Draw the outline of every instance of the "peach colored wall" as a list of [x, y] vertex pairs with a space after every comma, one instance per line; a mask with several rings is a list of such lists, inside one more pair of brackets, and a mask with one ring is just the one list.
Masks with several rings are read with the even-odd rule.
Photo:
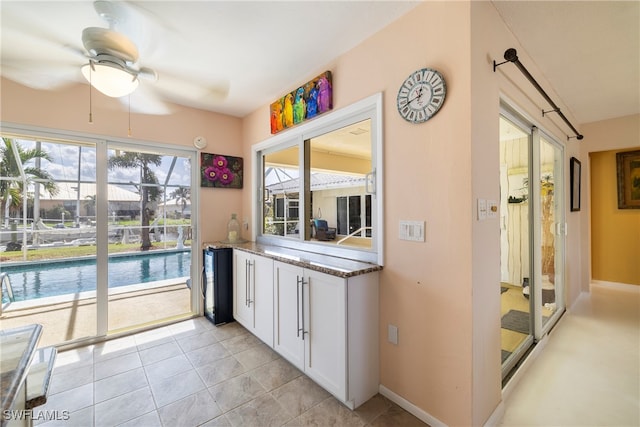
[[[499, 199], [498, 115], [501, 95], [562, 141], [566, 141], [564, 125], [551, 115], [540, 118], [540, 110], [547, 105], [511, 63], [493, 73], [491, 59], [501, 60], [505, 48], [516, 47], [523, 62], [562, 109], [561, 101], [503, 23], [490, 2], [426, 2], [350, 51], [297, 82], [292, 82], [291, 89], [328, 69], [334, 73], [334, 108], [342, 108], [377, 92], [383, 92], [384, 112], [385, 265], [380, 281], [380, 340], [381, 384], [435, 419], [450, 425], [483, 425], [501, 401], [500, 384], [499, 225], [497, 220], [476, 221], [476, 199]], [[172, 117], [133, 117], [134, 138], [189, 146], [194, 135], [204, 135], [209, 141], [208, 151], [225, 150], [225, 154], [242, 155], [245, 159], [245, 191], [202, 190], [204, 213], [222, 211], [218, 225], [203, 224], [204, 240], [223, 238], [227, 214], [235, 209], [243, 220], [252, 213], [251, 176], [251, 146], [270, 137], [268, 104], [241, 120], [185, 108]], [[126, 137], [126, 120], [98, 105], [92, 128], [86, 125], [86, 88], [62, 98], [9, 86], [9, 97], [3, 80], [2, 120]], [[447, 79], [448, 96], [439, 114], [424, 124], [412, 125], [400, 118], [395, 107], [397, 89], [411, 71], [424, 67], [438, 68]], [[569, 302], [576, 298], [580, 284], [580, 256], [574, 248], [584, 246], [575, 230], [582, 229], [584, 212], [568, 214], [569, 230], [567, 253]], [[397, 240], [398, 220], [426, 220], [426, 242], [420, 243]], [[389, 322], [399, 327], [399, 345], [387, 343], [386, 332]], [[584, 154], [575, 139], [566, 144], [566, 157]], [[98, 112], [110, 118], [108, 125], [100, 125]], [[66, 107], [50, 118], [50, 111], [60, 104]]]
[[[94, 91], [93, 96], [93, 124], [88, 124], [88, 85], [76, 85], [60, 91], [41, 91], [28, 88], [2, 78], [0, 120], [8, 123], [41, 127], [50, 129], [67, 130], [93, 136], [108, 136], [135, 141], [154, 142], [159, 146], [167, 144], [176, 145], [195, 150], [192, 144], [194, 136], [204, 136], [209, 141], [205, 151], [242, 157], [241, 132], [241, 120], [237, 118], [194, 109], [175, 106], [173, 115], [155, 115], [131, 114], [131, 137], [127, 136], [129, 125], [128, 115], [118, 100], [106, 97]], [[205, 188], [200, 190], [201, 237], [202, 241], [222, 240], [226, 234], [226, 224], [231, 213], [241, 211], [242, 190]]]
[[[471, 424], [471, 214], [471, 163], [469, 118], [470, 114], [469, 37], [469, 4], [462, 2], [427, 2], [326, 66], [334, 74], [334, 108], [339, 109], [377, 92], [383, 92], [385, 223], [385, 267], [381, 274], [380, 301], [380, 352], [382, 385], [441, 421], [451, 425]], [[405, 78], [413, 71], [423, 67], [437, 68], [445, 76], [448, 89], [447, 99], [439, 113], [426, 123], [418, 125], [409, 124], [400, 117], [396, 108], [397, 91]], [[244, 120], [245, 155], [249, 155], [251, 145], [269, 138], [269, 111], [266, 105]], [[397, 237], [398, 223], [401, 219], [426, 221], [426, 243], [401, 241]], [[397, 346], [387, 342], [386, 332], [389, 322], [399, 327], [399, 342]], [[251, 197], [246, 194], [244, 212], [250, 212]], [[492, 380], [499, 387], [499, 377]]]
[[[500, 159], [499, 152], [499, 80], [488, 63], [494, 49], [498, 51], [509, 37], [499, 22], [494, 22], [493, 8], [488, 3], [471, 3], [471, 45], [470, 49], [471, 67], [471, 134], [470, 141], [472, 161], [471, 170], [472, 189], [470, 197], [471, 209], [466, 213], [472, 229], [472, 318], [472, 396], [472, 425], [482, 425], [501, 399], [500, 322], [500, 299], [498, 289], [500, 281], [500, 252], [499, 223], [497, 218], [478, 221], [477, 216], [477, 198], [500, 201], [499, 184]], [[494, 42], [497, 35], [501, 41], [498, 45]]]
[[[501, 401], [500, 330], [500, 301], [497, 287], [500, 280], [499, 224], [497, 219], [476, 220], [476, 202], [478, 198], [499, 200], [498, 116], [500, 99], [504, 98], [561, 142], [567, 141], [563, 124], [552, 117], [539, 117], [545, 101], [513, 65], [494, 73], [492, 59], [500, 60], [508, 47], [517, 47], [521, 59], [536, 76], [542, 75], [505, 26], [490, 2], [427, 2], [328, 65], [334, 74], [336, 109], [379, 91], [384, 92], [385, 228], [385, 267], [381, 276], [380, 307], [380, 352], [382, 385], [440, 421], [450, 425], [480, 425], [487, 421]], [[440, 69], [447, 80], [448, 96], [443, 108], [433, 119], [422, 125], [410, 125], [399, 119], [395, 106], [396, 91], [405, 76], [412, 70], [424, 66]], [[249, 153], [250, 145], [269, 138], [267, 105], [244, 120], [245, 153]], [[426, 220], [426, 243], [400, 242], [395, 235], [399, 219]], [[399, 327], [400, 342], [397, 347], [386, 342], [386, 332], [389, 322]], [[565, 144], [567, 156], [578, 150], [576, 145], [571, 142]], [[577, 277], [567, 284], [569, 288], [580, 285]], [[250, 198], [245, 196], [245, 213], [250, 211]], [[548, 89], [549, 94], [560, 103], [558, 96]], [[541, 78], [542, 86], [552, 87]], [[574, 260], [576, 250], [567, 256]], [[417, 38], [415, 28], [421, 29]]]
[[[579, 144], [575, 138], [567, 142], [566, 134], [571, 130], [557, 116], [549, 115], [542, 117], [540, 111], [549, 107], [545, 100], [513, 64], [506, 63], [493, 72], [493, 61], [502, 62], [505, 49], [516, 48], [520, 60], [575, 126], [576, 122], [536, 65], [503, 22], [491, 2], [483, 1], [471, 1], [471, 8], [471, 129], [472, 164], [473, 246], [472, 304], [473, 308], [473, 425], [483, 424], [501, 400], [501, 385], [494, 380], [500, 377], [500, 334], [500, 299], [496, 287], [500, 280], [499, 218], [479, 221], [475, 218], [477, 198], [499, 200], [499, 129], [498, 120], [501, 99], [537, 126], [549, 133], [565, 148], [566, 163], [565, 182], [569, 182], [568, 158], [579, 153]], [[581, 282], [579, 249], [582, 241], [579, 233], [583, 212], [570, 214], [567, 206], [568, 235], [565, 268], [566, 273], [567, 307], [579, 296]]]

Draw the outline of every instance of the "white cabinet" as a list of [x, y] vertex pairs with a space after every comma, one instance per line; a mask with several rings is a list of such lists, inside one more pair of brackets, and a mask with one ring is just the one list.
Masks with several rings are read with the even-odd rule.
[[273, 260], [269, 258], [234, 249], [233, 265], [234, 271], [234, 282], [233, 311], [234, 319], [267, 344], [273, 348], [273, 312], [274, 308], [273, 293]]
[[301, 283], [304, 272], [302, 268], [293, 265], [275, 261], [274, 268], [274, 349], [300, 370], [304, 370], [304, 340], [306, 333], [303, 323], [303, 310], [301, 288]]
[[341, 278], [305, 269], [305, 290], [303, 294], [308, 308], [304, 310], [306, 318], [304, 324], [307, 333], [305, 341], [305, 372], [312, 378], [326, 389], [343, 400], [347, 400], [347, 386], [346, 369], [347, 365], [346, 320], [346, 299], [348, 287], [348, 280]]
[[327, 274], [274, 260], [274, 349], [320, 385], [352, 409], [360, 405], [377, 393], [379, 384], [378, 363], [378, 272], [344, 278]]

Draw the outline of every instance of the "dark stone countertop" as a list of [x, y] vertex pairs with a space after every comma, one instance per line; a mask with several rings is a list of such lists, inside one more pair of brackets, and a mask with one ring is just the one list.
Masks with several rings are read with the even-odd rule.
[[[2, 406], [2, 411], [8, 411], [12, 409], [21, 387], [26, 380], [31, 362], [36, 351], [36, 348], [42, 332], [42, 326], [37, 324], [28, 325], [0, 331], [0, 391]], [[1, 425], [5, 426], [5, 421], [3, 417]], [[25, 408], [14, 408], [17, 410]]]
[[249, 242], [233, 244], [221, 242], [215, 242], [213, 243], [205, 243], [202, 248], [206, 249], [207, 247], [218, 248], [231, 248], [240, 250], [294, 265], [339, 277], [346, 278], [378, 271], [382, 270], [382, 266], [365, 262], [299, 250], [269, 245], [265, 245]]

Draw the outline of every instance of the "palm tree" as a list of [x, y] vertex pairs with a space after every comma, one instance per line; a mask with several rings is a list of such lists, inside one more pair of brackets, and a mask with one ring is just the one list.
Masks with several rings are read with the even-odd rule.
[[184, 212], [188, 203], [190, 200], [190, 188], [180, 186], [170, 194], [170, 198], [174, 199], [176, 200], [176, 204], [181, 203], [181, 216], [184, 216]]
[[85, 197], [84, 206], [88, 216], [95, 216], [96, 204], [96, 195], [89, 195]]
[[[22, 169], [27, 180], [27, 184], [32, 183], [36, 185], [41, 185], [52, 195], [57, 194], [58, 189], [51, 175], [45, 170], [32, 166], [25, 167], [24, 165], [31, 160], [40, 159], [51, 161], [49, 154], [45, 151], [39, 148], [30, 149], [26, 150], [19, 144], [12, 139], [3, 137], [2, 139], [3, 143], [0, 147], [0, 176], [7, 178], [14, 178], [11, 180], [0, 180], [0, 195], [4, 204], [4, 216], [5, 222], [3, 226], [8, 227], [10, 209], [19, 207], [23, 204], [24, 182], [21, 177], [20, 170]], [[17, 150], [20, 164], [14, 155], [14, 148]], [[45, 180], [45, 182], [40, 182], [40, 180]]]
[[136, 152], [125, 152], [116, 155], [109, 158], [108, 164], [110, 169], [119, 167], [129, 169], [139, 169], [141, 176], [139, 191], [141, 198], [141, 250], [145, 251], [152, 247], [149, 232], [150, 219], [154, 213], [147, 207], [147, 203], [157, 200], [161, 192], [159, 185], [149, 186], [144, 184], [158, 184], [158, 179], [150, 166], [161, 166], [163, 156]]

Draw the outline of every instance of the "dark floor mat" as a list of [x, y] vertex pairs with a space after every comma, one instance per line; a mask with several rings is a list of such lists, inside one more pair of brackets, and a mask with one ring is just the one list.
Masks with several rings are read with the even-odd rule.
[[542, 289], [542, 303], [543, 305], [549, 303], [555, 303], [555, 289]]
[[529, 313], [517, 310], [511, 310], [503, 316], [501, 320], [501, 326], [503, 329], [507, 329], [528, 335], [530, 330], [529, 321]]

